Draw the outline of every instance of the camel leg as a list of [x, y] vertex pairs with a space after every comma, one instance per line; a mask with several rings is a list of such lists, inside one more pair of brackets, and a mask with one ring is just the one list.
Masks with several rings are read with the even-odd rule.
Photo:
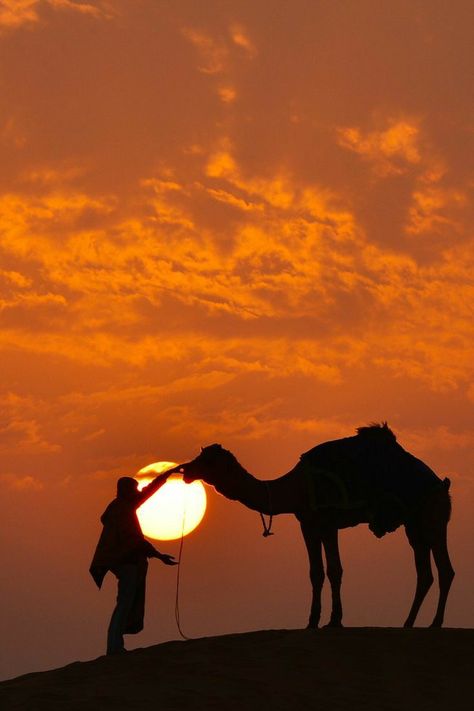
[[433, 577], [431, 568], [430, 553], [430, 549], [429, 545], [423, 542], [410, 540], [414, 553], [417, 576], [417, 584], [414, 599], [408, 616], [404, 624], [405, 629], [413, 627], [415, 620], [424, 599], [433, 582]]
[[435, 563], [438, 571], [439, 591], [439, 599], [436, 614], [430, 627], [441, 627], [443, 623], [446, 604], [449, 591], [455, 574], [451, 564], [447, 547], [446, 529], [432, 545], [432, 550]]
[[325, 533], [322, 538], [322, 542], [325, 550], [327, 568], [326, 572], [331, 586], [332, 600], [332, 610], [330, 620], [327, 627], [342, 627], [342, 617], [341, 586], [343, 569], [341, 563], [338, 545], [338, 530], [333, 528], [329, 533]]
[[315, 526], [307, 522], [301, 522], [301, 527], [308, 553], [310, 568], [310, 576], [312, 587], [312, 604], [307, 628], [316, 629], [319, 624], [321, 612], [321, 593], [324, 581], [324, 571], [322, 553], [321, 538]]

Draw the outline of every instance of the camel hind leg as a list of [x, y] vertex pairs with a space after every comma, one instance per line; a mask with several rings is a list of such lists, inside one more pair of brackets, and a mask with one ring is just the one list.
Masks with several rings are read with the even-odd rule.
[[439, 591], [439, 599], [436, 613], [430, 627], [441, 627], [443, 623], [446, 604], [450, 588], [455, 574], [449, 556], [447, 545], [446, 527], [437, 538], [433, 541], [431, 546], [434, 560], [438, 571]]
[[439, 591], [439, 597], [437, 609], [431, 627], [441, 627], [443, 623], [446, 604], [450, 588], [455, 574], [449, 556], [447, 544], [447, 528], [451, 512], [451, 502], [449, 492], [450, 480], [446, 477], [429, 502], [422, 519], [422, 523], [425, 533], [425, 537], [429, 542], [438, 573]]
[[449, 479], [445, 479], [428, 500], [419, 515], [417, 520], [406, 526], [407, 537], [415, 552], [415, 562], [417, 570], [417, 587], [414, 600], [408, 617], [405, 623], [406, 628], [412, 626], [421, 605], [432, 582], [430, 555], [431, 550], [438, 573], [439, 591], [438, 607], [431, 627], [442, 627], [447, 599], [454, 575], [447, 547], [447, 526], [450, 518], [451, 506], [449, 492], [450, 483]]

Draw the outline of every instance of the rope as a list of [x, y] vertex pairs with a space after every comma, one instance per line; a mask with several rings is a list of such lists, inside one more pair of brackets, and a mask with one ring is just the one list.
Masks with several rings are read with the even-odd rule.
[[262, 534], [264, 538], [273, 535], [274, 535], [272, 531], [271, 533], [271, 528], [273, 519], [273, 515], [271, 515], [270, 514], [268, 526], [266, 523], [263, 513], [259, 512], [264, 530]]
[[181, 626], [180, 619], [179, 600], [180, 580], [181, 564], [183, 547], [184, 539], [184, 531], [185, 519], [186, 513], [184, 505], [183, 507], [183, 513], [182, 530], [179, 551], [178, 557], [177, 576], [176, 584], [175, 607], [175, 619], [180, 636], [185, 640], [189, 640], [193, 638], [187, 636], [183, 631]]

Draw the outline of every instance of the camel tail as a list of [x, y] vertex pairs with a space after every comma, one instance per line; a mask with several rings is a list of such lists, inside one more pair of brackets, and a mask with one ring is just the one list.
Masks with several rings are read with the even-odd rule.
[[442, 482], [442, 488], [445, 500], [445, 511], [446, 523], [448, 523], [450, 519], [452, 510], [451, 497], [449, 493], [450, 488], [451, 484], [450, 478], [445, 477]]

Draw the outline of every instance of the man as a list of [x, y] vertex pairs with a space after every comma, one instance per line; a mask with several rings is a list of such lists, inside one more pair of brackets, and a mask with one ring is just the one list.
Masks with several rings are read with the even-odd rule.
[[160, 488], [175, 469], [158, 476], [140, 492], [138, 488], [138, 481], [129, 477], [123, 477], [117, 480], [117, 496], [107, 507], [101, 517], [103, 528], [89, 571], [100, 590], [105, 574], [110, 570], [118, 580], [117, 602], [110, 621], [107, 637], [107, 655], [125, 652], [123, 634], [136, 634], [143, 629], [146, 577], [148, 565], [148, 558], [156, 557], [168, 566], [178, 564], [172, 556], [160, 553], [152, 544], [145, 539], [138, 520], [137, 509]]

